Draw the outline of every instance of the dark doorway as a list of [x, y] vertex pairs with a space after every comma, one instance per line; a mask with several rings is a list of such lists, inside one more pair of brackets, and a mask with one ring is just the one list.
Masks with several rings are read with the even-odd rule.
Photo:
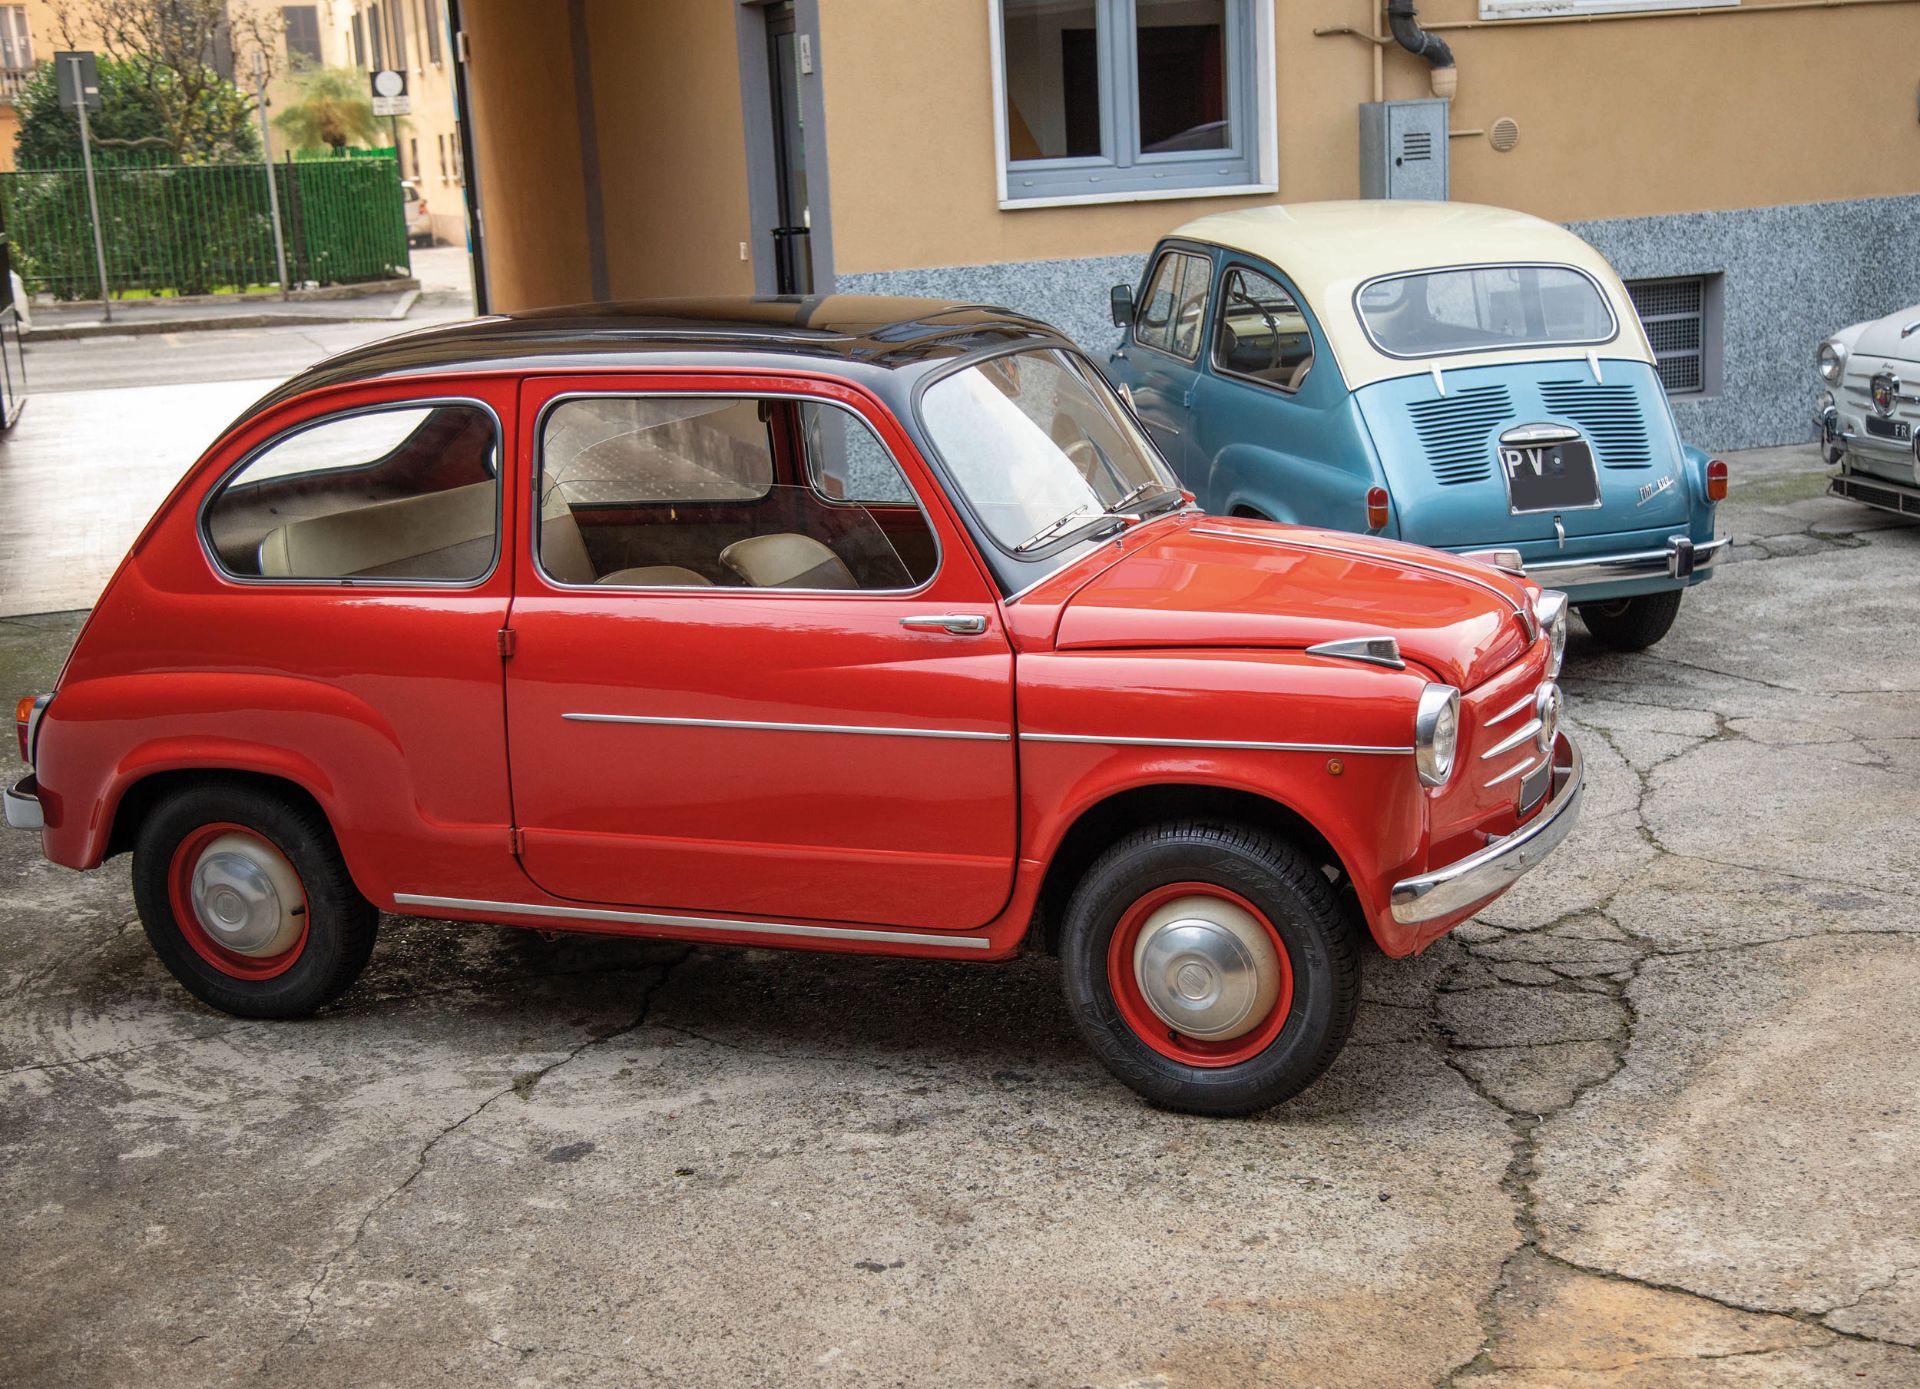
[[794, 5], [788, 0], [766, 10], [777, 224], [771, 229], [777, 292], [783, 294], [810, 294], [813, 289], [809, 207], [803, 120], [800, 100], [801, 48], [796, 35]]

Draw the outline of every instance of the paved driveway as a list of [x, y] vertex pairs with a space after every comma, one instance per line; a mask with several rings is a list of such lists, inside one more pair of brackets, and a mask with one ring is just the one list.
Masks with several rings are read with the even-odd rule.
[[[0, 836], [0, 1363], [18, 1384], [732, 1384], [1468, 1386], [1472, 1389], [1920, 1385], [1920, 919], [1920, 528], [1825, 498], [1808, 450], [1742, 457], [1724, 521], [1744, 542], [1652, 655], [1603, 654], [1576, 628], [1566, 679], [1592, 782], [1584, 823], [1547, 870], [1416, 961], [1372, 961], [1356, 1042], [1307, 1097], [1253, 1122], [1194, 1121], [1143, 1109], [1070, 1036], [1050, 960], [986, 967], [699, 949], [389, 919], [366, 979], [326, 1016], [304, 1024], [242, 1023], [202, 1008], [168, 982], [133, 921], [123, 860], [83, 877], [44, 867], [25, 835]], [[0, 620], [0, 690], [43, 688], [76, 623], [62, 617]]]

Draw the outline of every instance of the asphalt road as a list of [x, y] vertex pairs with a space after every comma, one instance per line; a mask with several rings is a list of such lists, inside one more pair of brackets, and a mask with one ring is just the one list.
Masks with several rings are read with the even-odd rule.
[[[46, 867], [29, 836], [0, 834], [0, 1375], [16, 1385], [833, 1384], [1661, 1389], [1920, 1385], [1920, 924], [1912, 904], [1920, 881], [1920, 528], [1825, 497], [1810, 450], [1740, 457], [1722, 523], [1742, 540], [1655, 652], [1617, 657], [1575, 632], [1564, 681], [1591, 778], [1583, 823], [1551, 862], [1490, 910], [1412, 962], [1372, 958], [1355, 1043], [1306, 1097], [1252, 1122], [1182, 1119], [1143, 1108], [1073, 1040], [1049, 959], [986, 967], [708, 949], [388, 919], [368, 975], [336, 1008], [306, 1024], [241, 1023], [193, 1003], [155, 963], [133, 918], [124, 860], [85, 876]], [[0, 619], [0, 690], [44, 689], [77, 623], [73, 615]]]

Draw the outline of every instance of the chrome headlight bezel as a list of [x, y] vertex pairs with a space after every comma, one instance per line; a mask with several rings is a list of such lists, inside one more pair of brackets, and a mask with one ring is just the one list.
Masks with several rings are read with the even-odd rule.
[[1535, 616], [1542, 631], [1548, 635], [1550, 644], [1547, 675], [1556, 678], [1561, 670], [1567, 645], [1569, 600], [1565, 593], [1557, 590], [1543, 590], [1534, 607]]
[[1843, 375], [1848, 353], [1845, 345], [1838, 340], [1830, 338], [1821, 342], [1816, 351], [1816, 370], [1818, 375], [1831, 386], [1839, 384]]
[[1444, 786], [1455, 766], [1459, 728], [1460, 691], [1449, 685], [1430, 683], [1422, 691], [1416, 711], [1414, 743], [1417, 773], [1422, 784], [1431, 787]]

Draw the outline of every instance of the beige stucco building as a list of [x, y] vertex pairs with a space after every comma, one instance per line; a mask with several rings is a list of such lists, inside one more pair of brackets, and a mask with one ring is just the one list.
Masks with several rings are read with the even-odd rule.
[[[798, 0], [794, 3], [454, 0], [469, 59], [464, 69], [485, 294], [493, 307], [651, 295], [805, 288], [940, 293], [1012, 303], [1052, 318], [1105, 351], [1105, 285], [1132, 276], [1158, 236], [1200, 213], [1267, 202], [1351, 198], [1363, 192], [1362, 105], [1432, 96], [1430, 65], [1393, 42], [1373, 0]], [[1920, 298], [1920, 135], [1912, 73], [1841, 61], [1844, 55], [1920, 48], [1920, 5], [1907, 0], [1744, 0], [1678, 7], [1669, 0], [1426, 0], [1418, 21], [1452, 48], [1457, 84], [1440, 132], [1452, 199], [1510, 206], [1574, 225], [1632, 281], [1673, 280], [1697, 302], [1700, 382], [1674, 396], [1683, 430], [1715, 447], [1804, 437], [1810, 347], [1831, 328]]]

